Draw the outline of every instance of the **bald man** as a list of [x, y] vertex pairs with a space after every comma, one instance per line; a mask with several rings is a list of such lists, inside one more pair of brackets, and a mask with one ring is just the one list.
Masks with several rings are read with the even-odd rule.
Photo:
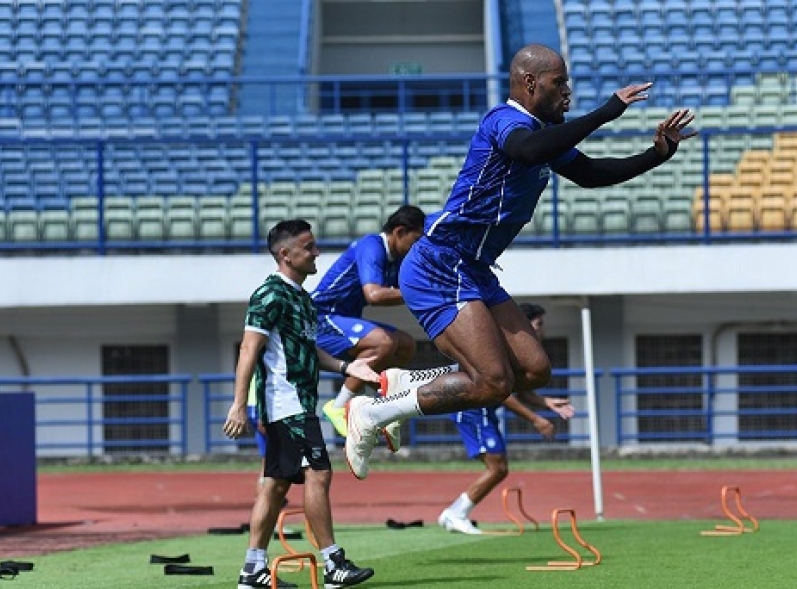
[[380, 427], [393, 421], [424, 415], [436, 415], [502, 404], [513, 391], [526, 392], [537, 408], [550, 408], [565, 418], [573, 414], [568, 400], [541, 398], [532, 392], [548, 383], [551, 365], [532, 327], [491, 269], [531, 217], [553, 171], [586, 188], [616, 185], [648, 171], [672, 158], [680, 141], [695, 134], [684, 130], [694, 117], [688, 110], [676, 110], [657, 126], [652, 147], [640, 154], [623, 158], [589, 158], [575, 147], [602, 125], [620, 117], [629, 105], [646, 99], [651, 83], [631, 85], [616, 91], [601, 108], [565, 123], [571, 97], [567, 67], [560, 54], [542, 45], [528, 45], [517, 52], [511, 63], [509, 100], [488, 111], [471, 141], [468, 154], [443, 210], [427, 217], [425, 234], [413, 247], [403, 262], [398, 282], [407, 305], [437, 348], [457, 363], [443, 371], [422, 374], [393, 369], [382, 374], [382, 399], [355, 398], [349, 406], [346, 459], [355, 477], [367, 477], [369, 459]]

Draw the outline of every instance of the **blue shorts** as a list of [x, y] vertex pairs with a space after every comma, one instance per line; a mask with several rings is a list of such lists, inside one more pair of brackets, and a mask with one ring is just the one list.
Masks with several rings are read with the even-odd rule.
[[501, 455], [506, 454], [506, 443], [500, 430], [498, 420], [494, 410], [473, 409], [451, 414], [452, 418], [456, 423], [469, 458], [476, 458], [483, 454], [492, 454]]
[[502, 287], [489, 265], [479, 262], [465, 260], [453, 249], [432, 243], [425, 237], [414, 244], [402, 263], [399, 276], [399, 286], [407, 306], [432, 340], [442, 333], [454, 320], [464, 304], [469, 301], [480, 300], [489, 308], [504, 302], [511, 297]]
[[397, 329], [392, 326], [359, 318], [348, 317], [337, 315], [319, 315], [316, 344], [327, 353], [339, 359], [349, 359], [348, 352], [364, 337], [377, 328], [381, 328], [393, 333]]
[[249, 421], [251, 427], [254, 432], [255, 439], [257, 444], [260, 456], [265, 458], [267, 447], [267, 438], [258, 430], [258, 420], [259, 418], [257, 408], [258, 407], [249, 405], [247, 408]]

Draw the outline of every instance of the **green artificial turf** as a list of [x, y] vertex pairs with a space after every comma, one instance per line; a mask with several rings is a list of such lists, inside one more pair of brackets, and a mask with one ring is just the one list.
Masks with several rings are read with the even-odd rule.
[[[553, 589], [562, 587], [617, 588], [727, 587], [790, 588], [797, 586], [797, 569], [794, 564], [793, 543], [797, 535], [797, 521], [762, 521], [760, 532], [730, 537], [702, 537], [699, 531], [712, 528], [716, 522], [700, 521], [655, 522], [608, 521], [579, 523], [582, 537], [602, 552], [602, 564], [567, 572], [527, 572], [526, 565], [538, 565], [567, 556], [556, 546], [549, 527], [519, 536], [486, 535], [469, 536], [447, 533], [429, 521], [426, 527], [392, 530], [385, 527], [339, 527], [336, 539], [358, 565], [375, 568], [376, 576], [361, 586], [375, 588], [500, 588], [543, 587]], [[36, 563], [33, 572], [22, 572], [13, 582], [0, 581], [0, 587], [51, 589], [161, 588], [165, 589], [199, 587], [210, 589], [235, 587], [248, 537], [204, 535], [167, 540], [115, 545], [28, 558]], [[149, 564], [150, 554], [173, 556], [189, 552], [193, 565], [214, 566], [214, 576], [164, 576], [163, 565]], [[285, 572], [284, 578], [305, 587], [311, 587], [306, 573]], [[272, 546], [272, 557], [284, 552], [276, 541]], [[296, 549], [311, 549], [307, 542], [294, 542]], [[564, 538], [572, 542], [568, 526], [562, 526]]]

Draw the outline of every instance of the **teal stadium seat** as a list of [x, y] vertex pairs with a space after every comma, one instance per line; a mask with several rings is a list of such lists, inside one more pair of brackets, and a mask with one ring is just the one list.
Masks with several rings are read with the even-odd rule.
[[7, 212], [6, 226], [9, 240], [13, 242], [36, 242], [39, 238], [39, 221], [38, 212], [34, 209], [12, 209]]
[[633, 213], [632, 220], [632, 232], [636, 234], [651, 234], [660, 233], [662, 229], [662, 207], [661, 200], [655, 193], [651, 194], [640, 193], [633, 202], [632, 209]]
[[585, 234], [594, 235], [600, 233], [600, 206], [597, 200], [591, 196], [581, 195], [571, 201], [570, 214], [570, 229], [573, 234]]
[[176, 196], [168, 199], [166, 203], [166, 237], [170, 240], [194, 240], [196, 236], [196, 202], [194, 197], [186, 196]]
[[166, 235], [164, 218], [165, 216], [165, 209], [164, 198], [159, 196], [146, 196], [137, 198], [136, 203], [136, 235], [139, 240], [150, 241], [160, 241], [164, 240]]
[[197, 225], [199, 238], [209, 240], [225, 240], [228, 236], [228, 230], [229, 218], [227, 198], [222, 196], [205, 196], [198, 199]]
[[45, 241], [67, 241], [71, 238], [70, 231], [70, 212], [66, 209], [46, 209], [39, 212], [40, 218], [41, 239]]
[[135, 236], [135, 227], [134, 208], [133, 199], [126, 197], [106, 197], [104, 200], [104, 220], [106, 239], [116, 241], [124, 241], [133, 240]]
[[631, 208], [629, 202], [622, 193], [611, 195], [604, 199], [600, 206], [601, 218], [600, 222], [604, 233], [613, 234], [625, 234], [630, 232], [631, 222]]
[[251, 195], [237, 194], [230, 199], [229, 222], [229, 230], [230, 238], [235, 240], [250, 239], [253, 234], [253, 205]]

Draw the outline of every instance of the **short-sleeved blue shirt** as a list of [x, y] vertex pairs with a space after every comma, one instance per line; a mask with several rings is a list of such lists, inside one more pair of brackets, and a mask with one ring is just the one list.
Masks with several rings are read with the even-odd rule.
[[551, 168], [566, 164], [579, 153], [575, 147], [549, 163], [529, 165], [511, 159], [504, 151], [505, 142], [510, 133], [519, 128], [526, 128], [532, 131], [540, 130], [544, 125], [514, 101], [493, 107], [483, 118], [471, 142], [466, 159], [443, 210], [428, 216], [426, 222], [426, 236], [434, 242], [449, 246], [466, 258], [493, 264], [532, 217], [536, 205], [549, 180]]
[[349, 317], [360, 317], [367, 303], [362, 289], [365, 284], [375, 284], [387, 287], [397, 287], [400, 262], [392, 259], [387, 246], [387, 236], [383, 234], [369, 234], [351, 243], [345, 252], [333, 263], [311, 295], [319, 315], [339, 315]]

